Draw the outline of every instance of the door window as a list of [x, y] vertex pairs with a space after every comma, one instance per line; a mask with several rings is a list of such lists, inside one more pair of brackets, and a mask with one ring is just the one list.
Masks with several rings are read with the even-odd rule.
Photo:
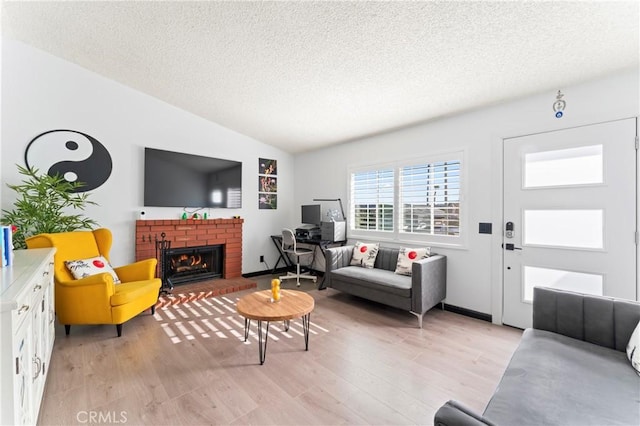
[[524, 228], [523, 239], [524, 245], [586, 249], [603, 249], [603, 210], [524, 210], [523, 221]]
[[546, 268], [528, 266], [524, 266], [524, 275], [523, 279], [524, 287], [523, 297], [525, 302], [531, 303], [533, 299], [533, 288], [537, 286], [548, 287], [596, 295], [603, 295], [603, 276], [598, 274], [593, 274]]
[[603, 145], [592, 145], [558, 150], [537, 152], [525, 154], [524, 159], [524, 188], [531, 188], [596, 184], [603, 183]]

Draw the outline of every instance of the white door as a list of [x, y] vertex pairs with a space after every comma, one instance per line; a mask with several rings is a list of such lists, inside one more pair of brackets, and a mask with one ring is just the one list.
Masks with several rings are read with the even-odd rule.
[[504, 140], [503, 305], [503, 323], [521, 328], [531, 327], [532, 322], [532, 304], [533, 286], [544, 286], [636, 300], [636, 119], [626, 119], [618, 121], [508, 139]]

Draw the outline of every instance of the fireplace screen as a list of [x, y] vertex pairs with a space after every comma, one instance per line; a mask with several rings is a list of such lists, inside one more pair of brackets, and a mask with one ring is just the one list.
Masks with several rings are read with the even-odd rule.
[[180, 248], [166, 250], [165, 255], [164, 263], [166, 270], [166, 274], [165, 278], [170, 285], [172, 285], [221, 277], [223, 272], [222, 269], [223, 262], [222, 255], [222, 245], [215, 245], [213, 246], [207, 246]]

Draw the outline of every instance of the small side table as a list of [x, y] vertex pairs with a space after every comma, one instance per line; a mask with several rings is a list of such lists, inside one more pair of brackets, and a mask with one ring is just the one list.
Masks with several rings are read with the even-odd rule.
[[[237, 304], [237, 312], [245, 318], [245, 342], [248, 338], [251, 320], [257, 320], [260, 365], [264, 364], [268, 338], [269, 325], [271, 321], [284, 321], [285, 332], [289, 330], [289, 323], [291, 319], [302, 318], [305, 344], [305, 350], [308, 351], [310, 318], [310, 314], [314, 308], [315, 304], [314, 300], [311, 296], [304, 292], [292, 290], [281, 290], [281, 299], [277, 302], [271, 302], [271, 290], [265, 290], [252, 293], [245, 296], [240, 299]], [[263, 322], [267, 323], [263, 330]]]

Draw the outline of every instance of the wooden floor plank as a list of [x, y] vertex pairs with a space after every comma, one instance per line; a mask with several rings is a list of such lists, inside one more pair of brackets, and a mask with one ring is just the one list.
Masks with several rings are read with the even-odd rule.
[[[122, 337], [117, 339], [114, 326], [73, 326], [70, 336], [65, 336], [63, 326], [56, 325], [56, 338], [39, 423], [43, 425], [82, 424], [84, 413], [95, 412], [104, 416], [126, 416], [126, 424], [181, 425], [202, 424], [275, 425], [296, 424], [431, 424], [437, 408], [450, 399], [456, 399], [481, 412], [491, 396], [521, 336], [521, 330], [495, 325], [435, 308], [425, 315], [423, 329], [418, 329], [415, 317], [408, 313], [331, 290], [317, 291], [312, 283], [304, 283], [302, 289], [314, 297], [316, 306], [311, 315], [310, 351], [305, 351], [301, 325], [292, 320], [290, 332], [285, 332], [281, 323], [271, 323], [265, 365], [259, 365], [255, 323], [248, 342], [244, 342], [244, 320], [233, 311], [239, 297], [254, 290], [225, 294], [215, 301], [199, 301], [176, 307], [159, 308], [154, 316], [147, 311], [124, 324]], [[271, 275], [255, 278], [257, 289], [268, 288]]]

